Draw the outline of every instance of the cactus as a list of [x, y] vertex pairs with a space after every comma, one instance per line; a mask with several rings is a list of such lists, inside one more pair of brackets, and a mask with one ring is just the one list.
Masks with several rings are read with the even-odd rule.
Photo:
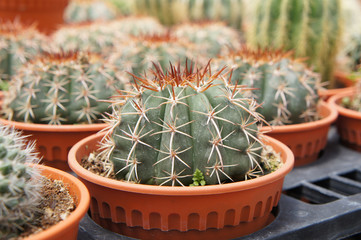
[[358, 73], [359, 74], [356, 73], [361, 65], [361, 34], [357, 34], [359, 35], [353, 35], [348, 41], [343, 51], [344, 56], [344, 63], [346, 66], [348, 72], [352, 72], [358, 75], [360, 74]]
[[147, 14], [158, 18], [164, 25], [172, 25], [192, 21], [202, 21], [206, 20], [219, 21], [223, 21], [235, 28], [240, 29], [242, 22], [242, 15], [243, 7], [242, 0], [136, 0], [134, 4], [135, 12], [139, 14]]
[[97, 101], [108, 99], [115, 94], [116, 90], [123, 87], [123, 83], [117, 78], [117, 72], [109, 63], [105, 63], [95, 54], [77, 52], [75, 53], [64, 53], [46, 54], [37, 58], [25, 65], [11, 81], [9, 91], [5, 92], [3, 108], [2, 110], [6, 117], [11, 120], [37, 123], [58, 124], [89, 123], [97, 122], [101, 115], [108, 110], [106, 103]]
[[33, 225], [36, 221], [36, 215], [39, 211], [38, 207], [41, 197], [42, 182], [40, 178], [39, 170], [28, 165], [28, 163], [38, 163], [39, 159], [34, 151], [34, 144], [27, 143], [22, 135], [13, 129], [6, 126], [0, 126], [0, 197], [1, 201], [0, 208], [0, 239], [11, 239], [18, 236], [23, 230]]
[[26, 27], [16, 21], [14, 22], [0, 22], [0, 79], [9, 80], [16, 71], [16, 69], [23, 65], [27, 61], [32, 58], [40, 52], [46, 46], [45, 42], [46, 37], [37, 31], [34, 26], [30, 26]]
[[355, 85], [355, 93], [350, 97], [343, 97], [341, 103], [342, 106], [349, 109], [356, 111], [361, 112], [361, 80], [358, 80]]
[[246, 89], [240, 88], [236, 85], [231, 86], [228, 81], [221, 77], [222, 69], [212, 75], [209, 64], [203, 68], [190, 67], [186, 64], [184, 68], [171, 66], [166, 73], [157, 66], [151, 77], [137, 77], [133, 75], [135, 79], [133, 93], [128, 91], [126, 95], [127, 101], [122, 107], [113, 106], [113, 113], [108, 121], [112, 124], [101, 146], [102, 151], [97, 156], [105, 161], [111, 161], [117, 178], [127, 181], [160, 185], [187, 186], [193, 182], [192, 177], [197, 168], [201, 171], [207, 184], [219, 184], [229, 181], [235, 181], [244, 180], [246, 176], [252, 169], [256, 169], [262, 159], [261, 154], [263, 143], [258, 132], [257, 122], [264, 121], [256, 111], [258, 105], [253, 98], [246, 98], [243, 93]]
[[97, 20], [110, 20], [116, 18], [116, 13], [114, 7], [109, 3], [105, 1], [93, 0], [72, 0], [66, 9], [64, 14], [64, 18], [67, 23], [89, 22]]
[[221, 22], [205, 22], [201, 23], [196, 23], [184, 24], [177, 26], [173, 29], [173, 33], [176, 37], [180, 38], [184, 38], [191, 42], [195, 44], [201, 53], [209, 58], [213, 58], [220, 54], [222, 55], [227, 53], [231, 49], [239, 49], [241, 46], [241, 40], [239, 32], [227, 26]]
[[82, 24], [72, 24], [61, 28], [52, 35], [56, 45], [66, 51], [83, 50], [94, 52], [107, 56], [113, 49], [114, 45], [129, 41], [129, 35], [134, 36], [158, 34], [161, 34], [165, 32], [165, 28], [160, 23], [154, 19], [149, 17], [127, 17], [107, 22], [97, 22]]
[[271, 0], [267, 1], [257, 0], [255, 10], [253, 21], [250, 22], [247, 33], [247, 43], [255, 49], [259, 48], [270, 48], [277, 49], [282, 48], [285, 50], [295, 50], [295, 57], [307, 57], [308, 64], [313, 65], [316, 71], [320, 73], [323, 81], [330, 81], [330, 88], [334, 88], [333, 74], [336, 56], [341, 41], [342, 15], [341, 11], [340, 0], [296, 0], [292, 1], [286, 0]]
[[317, 108], [317, 104], [319, 99], [318, 90], [321, 85], [319, 75], [313, 72], [309, 69], [299, 60], [290, 58], [292, 53], [288, 52], [274, 51], [262, 51], [264, 50], [253, 51], [245, 47], [239, 51], [233, 52], [214, 61], [214, 64], [219, 67], [225, 65], [232, 66], [231, 78], [233, 83], [238, 83], [256, 89], [252, 92], [252, 96], [256, 98], [258, 102], [262, 103], [262, 107], [258, 109], [259, 113], [263, 115], [266, 121], [273, 125], [277, 125], [295, 124], [305, 122], [313, 121], [318, 119]]
[[174, 62], [185, 59], [192, 56], [198, 50], [195, 45], [181, 39], [178, 39], [168, 34], [162, 35], [151, 35], [134, 38], [129, 42], [117, 45], [113, 52], [109, 57], [109, 62], [114, 65], [123, 70], [124, 78], [131, 77], [126, 72], [130, 72], [138, 76], [142, 75], [152, 67], [152, 62], [158, 62], [162, 69], [166, 69], [169, 65], [169, 62]]

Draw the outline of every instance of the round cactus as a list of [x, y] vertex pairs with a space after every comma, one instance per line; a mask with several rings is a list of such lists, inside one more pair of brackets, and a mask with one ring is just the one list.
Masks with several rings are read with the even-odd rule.
[[173, 29], [173, 33], [176, 37], [181, 39], [183, 38], [193, 43], [197, 46], [197, 51], [208, 58], [212, 58], [216, 56], [226, 54], [230, 50], [239, 49], [241, 46], [241, 38], [239, 32], [227, 26], [221, 22], [204, 22], [202, 23], [194, 23], [184, 24], [177, 26]]
[[221, 77], [221, 70], [212, 75], [209, 65], [202, 69], [195, 69], [186, 65], [184, 69], [171, 66], [168, 72], [163, 72], [160, 68], [156, 68], [152, 77], [137, 77], [134, 86], [134, 97], [128, 94], [126, 103], [119, 110], [115, 107], [112, 115], [109, 120], [112, 124], [104, 141], [99, 157], [110, 160], [113, 164], [117, 179], [143, 183], [174, 186], [178, 185], [187, 186], [193, 182], [193, 174], [197, 171], [196, 175], [204, 174], [203, 180], [208, 184], [219, 184], [229, 181], [244, 180], [246, 175], [258, 166], [262, 160], [261, 153], [263, 144], [259, 137], [257, 123], [263, 120], [256, 111], [258, 105], [253, 98], [246, 98], [243, 93], [244, 89], [237, 86], [230, 86], [228, 81]]
[[173, 37], [168, 34], [164, 34], [162, 35], [151, 35], [134, 38], [129, 42], [117, 45], [113, 52], [109, 57], [109, 62], [114, 65], [123, 70], [124, 78], [129, 78], [129, 74], [126, 74], [126, 71], [139, 76], [148, 71], [152, 67], [154, 62], [157, 62], [162, 69], [167, 69], [170, 62], [177, 62], [182, 61], [187, 58], [191, 58], [192, 54], [198, 50], [195, 45], [187, 41]]
[[324, 82], [329, 81], [329, 86], [334, 88], [333, 73], [336, 56], [341, 40], [342, 20], [341, 5], [340, 0], [300, 0], [292, 1], [268, 0], [270, 1], [257, 0], [255, 10], [250, 16], [254, 16], [247, 29], [247, 43], [255, 49], [260, 48], [266, 49], [267, 48], [290, 50], [294, 50], [296, 57], [307, 57], [308, 64], [312, 64], [317, 72], [319, 72]]
[[273, 125], [278, 125], [293, 124], [312, 121], [318, 119], [317, 108], [317, 104], [319, 99], [318, 90], [321, 85], [319, 75], [311, 71], [299, 60], [290, 58], [291, 52], [286, 53], [278, 51], [252, 51], [244, 47], [239, 51], [233, 52], [216, 60], [214, 64], [220, 66], [226, 65], [232, 67], [231, 79], [233, 83], [242, 84], [254, 89], [251, 94], [258, 102], [262, 103], [262, 107], [258, 108], [258, 112], [264, 116], [266, 121]]
[[36, 220], [36, 214], [39, 212], [38, 207], [41, 197], [42, 182], [40, 180], [39, 170], [28, 165], [28, 163], [38, 163], [39, 159], [34, 151], [34, 144], [27, 143], [22, 135], [13, 129], [5, 126], [0, 125], [0, 197], [1, 201], [0, 208], [0, 239], [9, 239], [18, 236], [24, 228], [31, 227]]
[[34, 26], [29, 26], [27, 27], [23, 26], [18, 22], [0, 22], [0, 79], [8, 80], [15, 73], [17, 68], [21, 66], [36, 55], [46, 46], [45, 42], [46, 37], [37, 31]]
[[11, 120], [38, 123], [58, 124], [91, 123], [97, 122], [104, 112], [108, 110], [106, 103], [97, 101], [108, 99], [116, 93], [116, 89], [123, 88], [123, 83], [117, 78], [117, 73], [112, 66], [102, 61], [97, 55], [85, 53], [59, 53], [57, 54], [48, 54], [39, 57], [30, 62], [20, 69], [17, 75], [11, 80], [9, 91], [5, 92], [3, 110], [6, 116]]
[[116, 16], [115, 8], [109, 3], [105, 1], [93, 0], [72, 0], [65, 10], [64, 17], [65, 21], [69, 23], [88, 22], [98, 20], [110, 20], [115, 18]]
[[101, 54], [107, 56], [113, 49], [114, 45], [121, 43], [130, 41], [129, 36], [134, 36], [158, 34], [162, 34], [165, 32], [165, 28], [159, 22], [152, 18], [148, 17], [127, 17], [107, 22], [98, 22], [79, 24], [71, 24], [63, 27], [53, 34], [53, 38], [56, 46], [66, 51], [85, 50]]

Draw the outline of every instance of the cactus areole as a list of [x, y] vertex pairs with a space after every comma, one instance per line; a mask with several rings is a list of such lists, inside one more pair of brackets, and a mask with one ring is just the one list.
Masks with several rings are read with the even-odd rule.
[[244, 86], [230, 85], [230, 81], [220, 77], [224, 68], [212, 75], [209, 64], [204, 68], [195, 70], [195, 67], [190, 67], [186, 64], [185, 68], [171, 66], [168, 72], [163, 72], [159, 67], [155, 67], [152, 78], [134, 76], [135, 80], [133, 92], [123, 92], [127, 102], [118, 109], [114, 106], [114, 111], [108, 120], [113, 124], [103, 141], [102, 151], [100, 156], [110, 160], [113, 164], [117, 179], [134, 182], [160, 185], [187, 186], [193, 182], [192, 177], [197, 168], [203, 173], [206, 184], [220, 184], [226, 182], [243, 180], [260, 165], [263, 144], [258, 135], [257, 123], [264, 120], [256, 111], [258, 105], [253, 98], [247, 98], [243, 96]]

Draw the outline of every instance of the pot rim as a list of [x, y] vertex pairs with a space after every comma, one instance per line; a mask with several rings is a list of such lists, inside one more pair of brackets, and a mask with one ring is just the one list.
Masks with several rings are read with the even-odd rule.
[[326, 109], [329, 113], [327, 116], [322, 118], [322, 119], [310, 122], [280, 126], [265, 126], [261, 128], [262, 133], [263, 132], [277, 133], [294, 132], [302, 132], [306, 130], [310, 130], [322, 127], [328, 125], [329, 125], [336, 120], [338, 115], [338, 111], [334, 108], [330, 107], [332, 106], [326, 102], [322, 100], [320, 102], [320, 106], [318, 107]]
[[16, 128], [16, 129], [32, 131], [45, 132], [80, 132], [95, 131], [99, 131], [109, 126], [107, 123], [103, 123], [83, 124], [77, 124], [55, 125], [44, 124], [32, 123], [27, 123], [8, 120], [4, 119], [5, 118], [0, 118], [0, 123], [2, 123], [6, 125], [10, 125]]
[[42, 176], [47, 176], [51, 175], [56, 177], [51, 177], [51, 179], [57, 179], [61, 180], [66, 179], [71, 183], [71, 188], [77, 188], [81, 194], [76, 196], [78, 203], [75, 209], [67, 218], [56, 224], [38, 233], [31, 235], [23, 239], [25, 240], [48, 239], [53, 239], [55, 235], [58, 235], [70, 228], [74, 226], [74, 224], [78, 224], [83, 217], [84, 217], [88, 210], [90, 202], [90, 195], [88, 190], [84, 184], [78, 179], [70, 174], [60, 170], [50, 167], [38, 164], [30, 164], [31, 166], [39, 168]]
[[352, 118], [361, 120], [361, 113], [357, 111], [343, 107], [344, 106], [339, 105], [339, 101], [344, 97], [351, 96], [354, 94], [356, 89], [354, 88], [353, 87], [352, 91], [346, 91], [333, 96], [328, 100], [329, 104], [335, 109], [337, 110], [340, 115], [346, 116]]
[[89, 142], [94, 141], [95, 139], [103, 137], [105, 133], [97, 133], [83, 139], [73, 146], [70, 151], [68, 157], [68, 163], [71, 169], [80, 177], [90, 182], [107, 187], [112, 189], [145, 194], [176, 196], [199, 195], [207, 195], [227, 193], [255, 188], [261, 185], [265, 185], [270, 184], [284, 177], [287, 173], [291, 171], [294, 165], [294, 156], [291, 150], [286, 145], [275, 139], [268, 136], [264, 136], [265, 142], [272, 142], [284, 151], [282, 158], [284, 161], [282, 167], [274, 172], [261, 177], [249, 180], [223, 184], [221, 185], [210, 185], [198, 187], [178, 187], [150, 185], [130, 183], [100, 176], [85, 169], [80, 165], [76, 158], [76, 154], [78, 150]]

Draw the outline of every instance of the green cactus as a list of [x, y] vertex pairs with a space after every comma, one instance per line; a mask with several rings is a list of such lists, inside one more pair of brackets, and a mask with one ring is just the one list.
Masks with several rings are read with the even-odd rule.
[[343, 52], [345, 61], [345, 66], [346, 64], [347, 71], [352, 72], [358, 75], [361, 73], [356, 73], [360, 67], [361, 65], [361, 34], [357, 34], [359, 35], [354, 35], [348, 39], [347, 45], [345, 47]]
[[5, 93], [3, 107], [2, 111], [8, 119], [18, 121], [53, 124], [67, 124], [92, 123], [97, 122], [104, 112], [108, 110], [106, 103], [97, 101], [108, 99], [116, 93], [116, 90], [124, 87], [122, 82], [117, 78], [117, 71], [108, 63], [104, 63], [96, 54], [80, 53], [66, 53], [48, 54], [38, 57], [20, 69], [18, 73], [11, 81], [9, 91]]
[[320, 73], [323, 81], [330, 81], [329, 87], [334, 88], [333, 74], [336, 56], [342, 37], [341, 31], [342, 25], [342, 15], [341, 11], [340, 0], [268, 0], [270, 1], [257, 0], [253, 19], [249, 24], [247, 32], [247, 41], [250, 46], [255, 49], [260, 48], [268, 48], [290, 50], [294, 50], [296, 57], [307, 57], [308, 63], [313, 65], [316, 71]]
[[166, 69], [169, 65], [170, 62], [174, 62], [188, 58], [189, 58], [198, 50], [196, 46], [186, 40], [178, 39], [168, 34], [161, 35], [152, 35], [139, 37], [131, 39], [129, 42], [117, 45], [113, 52], [109, 57], [109, 62], [123, 71], [123, 77], [126, 79], [130, 77], [126, 72], [130, 72], [138, 76], [143, 74], [153, 67], [153, 62], [157, 62], [162, 69]]
[[273, 125], [278, 125], [295, 124], [305, 122], [313, 121], [318, 119], [317, 108], [319, 98], [318, 91], [321, 85], [319, 75], [311, 71], [299, 60], [290, 58], [290, 52], [286, 53], [279, 51], [253, 51], [244, 47], [241, 51], [233, 52], [214, 61], [214, 64], [219, 67], [225, 65], [232, 66], [231, 78], [233, 83], [238, 83], [256, 89], [250, 94], [258, 100], [263, 106], [257, 110], [263, 115], [266, 121]]
[[0, 126], [0, 197], [1, 201], [0, 208], [0, 239], [11, 239], [18, 236], [25, 228], [30, 227], [36, 222], [36, 215], [39, 211], [38, 207], [41, 197], [42, 182], [40, 180], [40, 174], [38, 169], [29, 166], [28, 163], [38, 163], [39, 159], [34, 151], [34, 144], [26, 143], [24, 138], [20, 133], [13, 129], [5, 126]]
[[348, 97], [343, 97], [341, 103], [342, 106], [349, 109], [356, 111], [361, 112], [361, 80], [358, 80], [355, 84], [355, 92], [352, 96]]
[[193, 174], [197, 168], [201, 171], [207, 184], [219, 184], [229, 181], [235, 181], [244, 180], [249, 171], [259, 166], [263, 144], [258, 133], [257, 122], [264, 121], [256, 111], [258, 105], [253, 98], [246, 98], [243, 93], [245, 89], [229, 85], [229, 81], [221, 77], [222, 70], [212, 74], [208, 64], [205, 68], [189, 67], [171, 67], [165, 73], [157, 67], [152, 76], [137, 77], [134, 86], [133, 95], [128, 94], [126, 104], [119, 108], [115, 106], [112, 116], [108, 120], [111, 124], [109, 131], [102, 144], [102, 151], [97, 157], [110, 160], [113, 164], [116, 177], [128, 181], [143, 183], [174, 186], [178, 185], [187, 186], [192, 183]]
[[34, 26], [30, 26], [26, 27], [21, 25], [19, 22], [15, 21], [16, 22], [0, 22], [0, 79], [9, 80], [19, 67], [26, 63], [30, 59], [31, 59], [40, 52], [44, 48], [46, 47], [45, 41], [46, 37], [37, 31]]
[[105, 1], [95, 0], [72, 0], [65, 10], [64, 16], [64, 20], [68, 23], [91, 22], [97, 20], [113, 20], [116, 16], [115, 8], [109, 3]]
[[81, 24], [71, 24], [63, 27], [53, 34], [53, 38], [56, 46], [66, 51], [83, 50], [94, 52], [106, 56], [112, 51], [114, 46], [126, 42], [130, 41], [129, 36], [137, 36], [157, 34], [161, 34], [165, 33], [165, 27], [160, 24], [159, 22], [152, 18], [148, 17], [125, 17], [119, 19], [107, 22], [97, 22]]
[[194, 23], [184, 24], [177, 26], [173, 29], [173, 34], [178, 38], [184, 38], [196, 45], [199, 52], [204, 55], [209, 59], [220, 55], [226, 54], [229, 50], [233, 49], [239, 49], [241, 46], [241, 38], [239, 32], [227, 26], [221, 22], [206, 22], [202, 23]]
[[192, 21], [202, 21], [206, 20], [219, 21], [224, 21], [229, 25], [238, 29], [240, 29], [242, 22], [243, 7], [242, 0], [136, 0], [134, 4], [135, 12], [139, 14], [147, 14], [158, 18], [163, 24], [172, 25]]

